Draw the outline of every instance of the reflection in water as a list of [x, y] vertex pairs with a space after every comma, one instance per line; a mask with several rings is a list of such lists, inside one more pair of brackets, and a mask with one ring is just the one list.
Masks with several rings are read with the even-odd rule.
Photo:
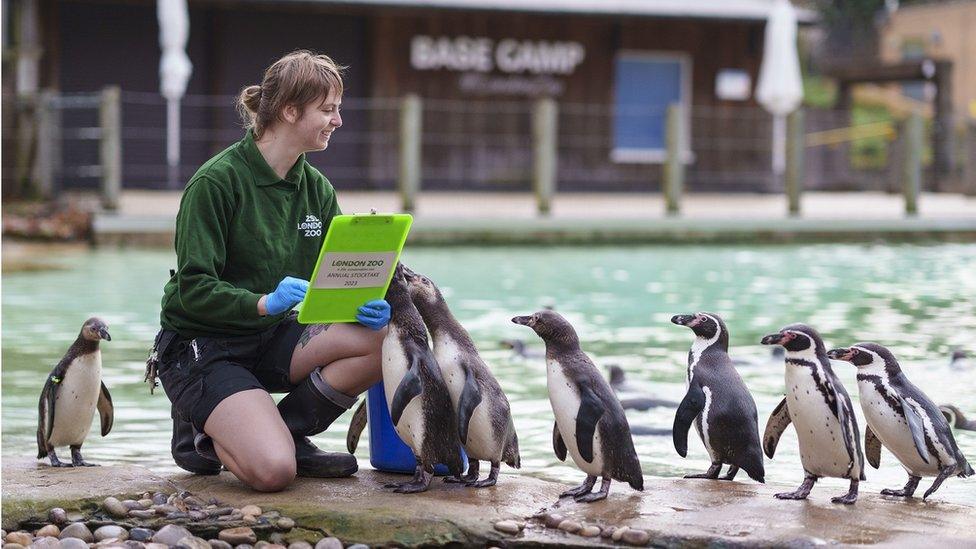
[[[976, 350], [976, 245], [900, 246], [820, 245], [793, 247], [703, 247], [493, 248], [408, 249], [402, 258], [411, 267], [432, 277], [442, 288], [456, 315], [471, 333], [511, 399], [523, 455], [523, 473], [578, 483], [582, 475], [574, 466], [556, 461], [551, 446], [552, 413], [546, 396], [544, 359], [518, 356], [498, 342], [517, 338], [538, 349], [542, 343], [530, 332], [510, 322], [510, 317], [553, 305], [575, 325], [585, 349], [600, 367], [616, 363], [634, 380], [649, 384], [656, 397], [679, 401], [684, 393], [685, 363], [692, 336], [668, 321], [673, 314], [710, 310], [722, 315], [731, 331], [731, 356], [749, 362], [738, 370], [758, 402], [761, 427], [783, 393], [783, 367], [758, 343], [760, 336], [793, 321], [806, 321], [819, 329], [830, 347], [875, 339], [897, 354], [907, 375], [939, 403], [950, 402], [976, 417], [976, 371], [952, 370], [948, 361], [952, 348]], [[151, 396], [142, 380], [145, 356], [157, 327], [161, 289], [175, 258], [163, 251], [79, 250], [43, 260], [64, 266], [64, 270], [3, 274], [2, 317], [3, 455], [34, 455], [37, 403], [43, 379], [71, 343], [85, 318], [96, 313], [108, 322], [114, 340], [103, 345], [105, 380], [115, 399], [116, 422], [111, 434], [102, 440], [94, 429], [84, 454], [97, 463], [135, 462], [163, 472], [177, 470], [169, 456], [170, 419], [167, 399], [160, 388]], [[709, 461], [697, 436], [692, 436], [687, 460], [676, 455], [669, 437], [638, 437], [635, 442], [646, 475], [677, 476], [707, 468]], [[795, 485], [802, 480], [795, 434], [789, 429], [781, 441], [776, 459], [766, 462], [767, 481]], [[907, 476], [889, 452], [883, 452], [881, 470], [868, 469], [865, 494], [903, 485]], [[934, 497], [976, 505], [974, 481], [952, 478]], [[654, 408], [644, 412], [628, 411], [632, 424], [670, 428], [674, 410]], [[343, 448], [348, 416], [316, 440], [332, 449]], [[976, 431], [955, 431], [964, 454], [976, 462]], [[856, 400], [853, 366], [838, 361], [834, 368]], [[823, 498], [847, 486], [843, 480], [823, 480], [813, 494]], [[359, 454], [364, 463], [369, 454], [364, 444]]]

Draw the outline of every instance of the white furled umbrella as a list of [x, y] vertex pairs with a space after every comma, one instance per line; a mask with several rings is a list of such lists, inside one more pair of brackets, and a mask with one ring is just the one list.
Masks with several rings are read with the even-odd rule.
[[192, 71], [192, 65], [185, 51], [189, 33], [189, 18], [186, 0], [157, 0], [157, 16], [160, 30], [159, 39], [162, 52], [159, 69], [160, 79], [160, 92], [167, 101], [167, 144], [168, 188], [176, 188], [179, 180], [180, 148], [180, 101], [184, 94]]
[[781, 180], [785, 170], [786, 148], [786, 117], [800, 105], [803, 97], [802, 80], [797, 49], [797, 20], [794, 8], [788, 0], [774, 0], [766, 23], [764, 51], [756, 92], [756, 99], [765, 109], [773, 115], [773, 144], [772, 167], [777, 182]]

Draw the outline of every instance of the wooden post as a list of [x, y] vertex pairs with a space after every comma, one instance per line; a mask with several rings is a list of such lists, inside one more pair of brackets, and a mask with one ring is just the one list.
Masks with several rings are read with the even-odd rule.
[[788, 212], [790, 216], [799, 216], [801, 211], [801, 196], [803, 188], [805, 143], [805, 116], [802, 109], [798, 109], [787, 117], [787, 149], [785, 179], [785, 186], [788, 203]]
[[533, 185], [537, 206], [538, 213], [544, 216], [550, 214], [556, 187], [557, 161], [557, 140], [558, 108], [554, 99], [550, 98], [541, 98], [534, 103], [532, 116], [533, 138]]
[[673, 104], [668, 105], [666, 121], [666, 160], [664, 170], [663, 190], [665, 195], [666, 211], [667, 215], [676, 215], [680, 213], [680, 202], [683, 191], [684, 177], [683, 149], [684, 137], [684, 122], [681, 104]]
[[121, 187], [121, 95], [120, 88], [116, 86], [112, 86], [102, 89], [99, 109], [100, 133], [101, 192], [102, 207], [107, 210], [114, 210], [118, 209]]
[[33, 178], [39, 198], [46, 199], [52, 198], [55, 184], [54, 179], [56, 171], [55, 167], [57, 152], [57, 125], [56, 100], [55, 93], [49, 89], [44, 89], [39, 94], [36, 111], [38, 128], [37, 139], [37, 152], [35, 158]]
[[921, 115], [914, 113], [905, 121], [903, 128], [905, 135], [904, 171], [903, 176], [904, 185], [903, 190], [905, 201], [905, 213], [909, 216], [915, 216], [918, 212], [918, 197], [921, 187], [923, 136], [923, 121]]
[[421, 163], [422, 106], [420, 97], [414, 94], [409, 94], [402, 98], [400, 107], [399, 168], [398, 186], [401, 199], [402, 209], [406, 212], [414, 212], [416, 205], [416, 196], [420, 188]]

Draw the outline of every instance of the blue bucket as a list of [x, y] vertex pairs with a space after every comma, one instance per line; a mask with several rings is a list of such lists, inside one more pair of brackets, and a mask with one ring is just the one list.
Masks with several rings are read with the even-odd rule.
[[[384, 386], [382, 381], [369, 388], [367, 392], [367, 407], [369, 431], [370, 453], [370, 462], [373, 468], [381, 471], [414, 474], [417, 463], [412, 451], [400, 438], [394, 428], [386, 400]], [[435, 475], [441, 476], [450, 474], [448, 468], [442, 464], [437, 464], [434, 470]], [[467, 457], [462, 447], [461, 452], [463, 469], [467, 468]]]

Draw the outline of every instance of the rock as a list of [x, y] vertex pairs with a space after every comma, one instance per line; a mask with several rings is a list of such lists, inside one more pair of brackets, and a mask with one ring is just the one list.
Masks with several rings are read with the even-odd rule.
[[67, 512], [67, 518], [68, 522], [81, 522], [87, 519], [84, 514], [80, 512]]
[[122, 544], [128, 549], [145, 549], [145, 544], [139, 541], [135, 541], [130, 538]]
[[557, 514], [547, 514], [544, 518], [544, 523], [547, 528], [557, 528], [558, 526], [565, 518], [563, 515]]
[[638, 529], [629, 529], [622, 535], [621, 541], [630, 545], [639, 546], [646, 546], [650, 540], [650, 534], [646, 531]]
[[233, 513], [234, 509], [229, 507], [220, 507], [222, 508], [217, 508], [213, 510], [209, 511], [210, 516], [215, 517], [229, 515]]
[[153, 530], [146, 528], [140, 528], [132, 528], [129, 532], [129, 539], [134, 541], [141, 542], [146, 542], [150, 541], [155, 533]]
[[240, 507], [240, 512], [246, 515], [250, 515], [257, 516], [262, 514], [263, 510], [259, 506], [255, 505], [247, 505], [241, 508]]
[[185, 512], [178, 511], [167, 514], [165, 517], [168, 520], [172, 521], [188, 519], [189, 518], [189, 514]]
[[292, 519], [287, 517], [283, 517], [278, 519], [276, 523], [277, 527], [284, 530], [290, 530], [295, 527], [295, 521]]
[[59, 543], [59, 549], [89, 549], [88, 543], [80, 539], [76, 538], [62, 538]]
[[505, 533], [509, 534], [514, 535], [519, 533], [521, 529], [518, 524], [514, 521], [510, 520], [503, 520], [495, 523], [494, 526], [495, 530]]
[[231, 528], [220, 531], [218, 538], [219, 540], [224, 541], [232, 545], [247, 544], [254, 544], [257, 540], [257, 536], [251, 528], [247, 527], [239, 527], [237, 528]]
[[60, 526], [66, 524], [68, 521], [67, 513], [63, 508], [55, 507], [50, 510], [48, 514], [48, 520], [53, 523]]
[[566, 532], [570, 533], [574, 533], [578, 532], [581, 528], [580, 523], [568, 519], [563, 521], [556, 527], [559, 529]]
[[184, 498], [184, 502], [188, 507], [199, 509], [205, 507], [206, 503], [194, 496], [188, 496]]
[[126, 499], [121, 501], [122, 505], [126, 507], [127, 510], [141, 509], [145, 509], [149, 506], [145, 506], [137, 500]]
[[278, 532], [274, 532], [269, 535], [267, 541], [272, 544], [286, 545], [285, 537], [283, 533]]
[[611, 538], [614, 533], [617, 529], [617, 527], [615, 526], [610, 526], [603, 529], [600, 535], [603, 538]]
[[623, 526], [624, 527], [619, 527], [612, 533], [611, 539], [616, 542], [621, 540], [624, 533], [629, 530], [629, 527]]
[[52, 524], [48, 524], [35, 532], [35, 536], [40, 537], [58, 537], [60, 534], [60, 528], [57, 526]]
[[31, 549], [59, 549], [60, 545], [60, 541], [56, 537], [48, 536], [37, 537], [29, 547]]
[[245, 514], [242, 520], [245, 524], [250, 525], [255, 525], [259, 522], [258, 518], [253, 515]]
[[287, 549], [313, 549], [313, 546], [309, 543], [305, 541], [295, 541], [288, 545]]
[[63, 540], [66, 538], [77, 538], [87, 543], [91, 543], [94, 541], [94, 537], [92, 533], [84, 523], [78, 522], [74, 522], [64, 527], [61, 531], [59, 538]]
[[211, 549], [210, 544], [205, 540], [201, 538], [193, 536], [189, 536], [180, 540], [176, 545], [176, 549]]
[[164, 504], [167, 502], [168, 496], [160, 492], [157, 492], [152, 495], [151, 499], [154, 505]]
[[235, 547], [235, 549], [254, 549], [254, 546], [249, 544], [240, 544]]
[[151, 498], [144, 498], [139, 500], [138, 499], [138, 503], [142, 506], [143, 509], [148, 509], [154, 504]]
[[368, 545], [362, 544], [354, 544], [349, 546], [345, 549], [369, 549]]
[[154, 505], [152, 508], [157, 515], [165, 516], [171, 513], [177, 512], [181, 512], [176, 506], [167, 504], [160, 505]]
[[103, 502], [102, 507], [109, 515], [115, 518], [124, 518], [127, 516], [129, 509], [124, 506], [116, 497], [108, 497]]
[[127, 540], [129, 536], [127, 531], [123, 527], [112, 525], [106, 525], [95, 530], [94, 537], [96, 541], [100, 541], [112, 538], [116, 538], [121, 542]]
[[189, 537], [193, 535], [185, 528], [177, 525], [170, 524], [165, 526], [164, 526], [153, 535], [152, 541], [156, 543], [166, 544], [168, 546], [174, 546], [185, 537]]
[[124, 542], [116, 538], [108, 538], [94, 544], [94, 547], [98, 548], [115, 547], [124, 547]]
[[212, 549], [233, 549], [233, 546], [226, 542], [222, 541], [218, 539], [211, 539], [207, 541]]
[[601, 530], [599, 526], [593, 525], [582, 527], [578, 533], [580, 536], [587, 537], [596, 537], [601, 534]]
[[276, 520], [281, 517], [281, 516], [280, 512], [272, 510], [273, 511], [267, 511], [261, 514], [261, 517], [264, 517], [272, 521]]
[[210, 516], [206, 512], [199, 510], [192, 510], [187, 514], [191, 520], [197, 521], [201, 521], [205, 520]]
[[17, 543], [6, 543], [2, 545], [3, 549], [26, 549], [26, 547]]
[[27, 532], [21, 531], [17, 531], [8, 533], [4, 540], [8, 543], [18, 544], [25, 547], [29, 546], [33, 541], [33, 536]]
[[5, 539], [7, 534], [6, 530], [0, 529], [0, 539]]
[[313, 549], [343, 549], [342, 542], [338, 538], [332, 537], [327, 537], [318, 541]]
[[129, 511], [129, 516], [131, 517], [143, 519], [153, 519], [156, 515], [155, 511], [151, 509], [146, 510], [135, 510]]
[[150, 542], [152, 543], [146, 543], [145, 545], [145, 549], [168, 549], [168, 546], [166, 544], [158, 543], [154, 543]]

